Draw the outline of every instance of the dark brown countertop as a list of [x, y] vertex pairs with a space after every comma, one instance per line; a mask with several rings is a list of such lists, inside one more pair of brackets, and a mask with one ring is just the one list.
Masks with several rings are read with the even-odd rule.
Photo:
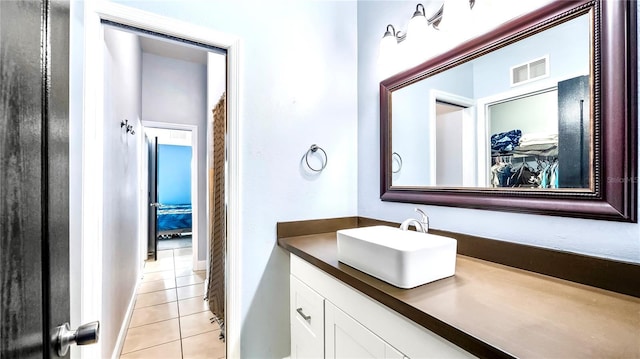
[[397, 288], [337, 261], [336, 232], [278, 238], [279, 245], [334, 277], [475, 355], [482, 357], [577, 358], [640, 358], [640, 299], [630, 296], [461, 255], [457, 256], [455, 276], [407, 290]]

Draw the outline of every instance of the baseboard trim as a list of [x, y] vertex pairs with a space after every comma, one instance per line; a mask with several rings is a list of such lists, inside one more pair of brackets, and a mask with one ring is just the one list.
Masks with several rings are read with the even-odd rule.
[[195, 265], [194, 271], [199, 271], [206, 270], [206, 260], [201, 260], [196, 262], [196, 267]]
[[119, 332], [114, 350], [111, 356], [112, 359], [118, 359], [121, 354], [129, 325], [134, 309], [136, 297], [137, 291], [138, 293], [138, 288], [141, 282], [142, 276], [140, 275], [137, 280], [136, 284], [132, 293], [130, 301], [123, 321]]

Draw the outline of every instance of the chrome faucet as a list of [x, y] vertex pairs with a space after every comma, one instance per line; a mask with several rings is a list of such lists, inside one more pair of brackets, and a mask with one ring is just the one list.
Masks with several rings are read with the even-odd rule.
[[400, 226], [400, 230], [408, 230], [409, 226], [413, 224], [416, 229], [416, 231], [424, 233], [428, 233], [429, 229], [429, 219], [425, 212], [418, 208], [415, 208], [415, 211], [421, 215], [421, 219], [420, 220], [413, 218], [406, 219]]

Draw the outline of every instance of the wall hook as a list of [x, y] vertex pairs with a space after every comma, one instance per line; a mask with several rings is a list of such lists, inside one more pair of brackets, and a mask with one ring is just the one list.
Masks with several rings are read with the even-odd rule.
[[135, 133], [135, 129], [134, 131], [133, 125], [129, 125], [127, 119], [121, 121], [120, 127], [122, 128], [125, 127], [125, 129], [126, 133], [130, 133], [132, 135], [136, 134]]

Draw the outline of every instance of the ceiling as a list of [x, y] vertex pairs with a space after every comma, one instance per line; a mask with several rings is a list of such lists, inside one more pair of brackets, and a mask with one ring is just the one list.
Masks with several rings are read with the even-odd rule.
[[142, 50], [144, 52], [156, 55], [175, 59], [203, 64], [207, 64], [207, 49], [197, 47], [197, 46], [172, 40], [167, 40], [155, 37], [145, 36], [139, 36]]

